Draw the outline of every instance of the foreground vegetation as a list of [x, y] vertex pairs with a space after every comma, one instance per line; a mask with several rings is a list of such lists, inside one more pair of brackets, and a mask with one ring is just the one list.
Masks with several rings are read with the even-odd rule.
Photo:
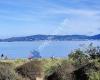
[[78, 49], [74, 51], [65, 58], [54, 58], [42, 59], [44, 58], [39, 59], [35, 59], [29, 60], [25, 59], [9, 60], [1, 60], [0, 63], [0, 80], [37, 80], [35, 79], [40, 80], [100, 80], [100, 48], [98, 47], [94, 47], [93, 44], [91, 44], [85, 49]]

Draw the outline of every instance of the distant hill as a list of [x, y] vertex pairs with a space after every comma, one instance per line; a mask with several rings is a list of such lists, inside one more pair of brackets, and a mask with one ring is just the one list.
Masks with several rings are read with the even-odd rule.
[[100, 34], [92, 36], [91, 35], [91, 39], [99, 40], [98, 39], [100, 40]]
[[100, 40], [100, 34], [92, 36], [80, 35], [35, 35], [31, 36], [19, 37], [15, 37], [4, 39], [0, 39], [0, 42], [7, 42], [20, 41], [35, 41], [48, 40], [62, 41], [71, 40]]

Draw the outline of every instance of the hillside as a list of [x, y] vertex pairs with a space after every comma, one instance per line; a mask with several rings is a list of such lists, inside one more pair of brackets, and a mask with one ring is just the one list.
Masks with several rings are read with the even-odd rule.
[[100, 40], [100, 34], [92, 36], [80, 35], [35, 35], [31, 36], [19, 37], [15, 37], [4, 39], [0, 39], [0, 42], [7, 42], [20, 41], [34, 41], [47, 40], [55, 40], [60, 41], [73, 40]]

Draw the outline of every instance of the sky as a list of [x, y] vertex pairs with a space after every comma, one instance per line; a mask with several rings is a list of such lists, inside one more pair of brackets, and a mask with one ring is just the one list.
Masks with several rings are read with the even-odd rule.
[[100, 34], [100, 0], [0, 0], [0, 38], [4, 38], [20, 36], [24, 36], [40, 34], [44, 34], [49, 35], [47, 34], [56, 35], [72, 35], [76, 34], [83, 35], [91, 35]]

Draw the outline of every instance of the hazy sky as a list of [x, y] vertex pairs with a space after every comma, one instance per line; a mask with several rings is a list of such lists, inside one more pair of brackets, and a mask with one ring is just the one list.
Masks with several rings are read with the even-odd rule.
[[0, 38], [3, 38], [15, 36], [21, 36], [39, 34], [67, 34], [65, 35], [73, 34], [90, 35], [99, 34], [100, 30], [100, 0], [0, 0]]

